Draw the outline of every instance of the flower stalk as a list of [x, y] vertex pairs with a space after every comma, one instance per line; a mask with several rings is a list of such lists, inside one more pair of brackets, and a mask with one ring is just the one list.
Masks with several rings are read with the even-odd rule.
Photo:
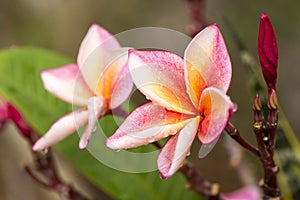
[[185, 2], [188, 12], [188, 14], [191, 20], [191, 25], [190, 23], [187, 27], [189, 35], [192, 37], [196, 36], [208, 23], [205, 17], [205, 1], [203, 0], [185, 0]]
[[[36, 152], [32, 151], [32, 155], [34, 156], [35, 166], [36, 173], [35, 174], [28, 164], [24, 166], [24, 170], [26, 171], [31, 178], [41, 185], [45, 187], [55, 191], [59, 194], [66, 199], [71, 200], [86, 200], [87, 198], [74, 188], [70, 185], [66, 183], [59, 177], [55, 164], [53, 160], [53, 156], [49, 148], [48, 152]], [[40, 138], [39, 134], [31, 127], [25, 119], [17, 108], [11, 103], [5, 100], [6, 105], [6, 121], [10, 120], [14, 123], [17, 128], [19, 132], [27, 141], [31, 146]], [[3, 117], [1, 112], [0, 117]]]
[[[277, 117], [278, 110], [278, 106], [272, 98], [275, 98], [276, 93], [269, 95], [269, 102], [268, 106], [269, 110], [268, 120], [265, 120], [262, 116], [261, 110], [256, 109], [256, 106], [253, 106], [254, 110], [254, 122], [253, 129], [256, 136], [258, 147], [260, 154], [260, 160], [263, 166], [264, 172], [264, 177], [262, 181], [260, 181], [260, 185], [263, 190], [263, 200], [277, 199], [281, 199], [281, 194], [277, 184], [277, 175], [279, 171], [279, 167], [276, 164], [273, 158], [275, 149], [275, 139], [276, 129], [278, 121], [278, 115]], [[257, 94], [254, 101], [259, 98]], [[269, 105], [273, 104], [273, 106]]]

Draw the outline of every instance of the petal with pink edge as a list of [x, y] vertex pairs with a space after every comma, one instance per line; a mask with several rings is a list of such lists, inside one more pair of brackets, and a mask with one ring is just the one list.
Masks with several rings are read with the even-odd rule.
[[208, 145], [215, 141], [219, 137], [226, 125], [234, 109], [234, 106], [229, 97], [225, 93], [220, 90], [216, 88], [211, 87], [204, 90], [201, 96], [199, 108], [201, 115], [201, 119], [199, 128], [198, 133], [198, 137], [200, 141], [204, 144]]
[[96, 124], [100, 116], [103, 116], [107, 110], [105, 100], [100, 96], [93, 96], [95, 97], [91, 97], [88, 102], [88, 124], [82, 136], [81, 137], [79, 145], [79, 148], [82, 149], [86, 148], [86, 147], [90, 141], [91, 135], [96, 129]]
[[173, 53], [165, 51], [145, 51], [129, 50], [129, 60], [128, 62], [129, 68], [133, 81], [138, 89], [148, 98], [153, 102], [158, 104], [166, 109], [186, 114], [195, 114], [195, 109], [187, 93], [184, 79], [183, 68], [183, 59], [179, 56]]
[[100, 46], [93, 51], [86, 59], [80, 68], [80, 70], [85, 80], [92, 91], [97, 94], [103, 95], [107, 99], [110, 95], [111, 87], [117, 77], [116, 77], [122, 68], [127, 62], [128, 58], [128, 48], [120, 48], [116, 50], [111, 51], [105, 50]]
[[[232, 71], [230, 58], [224, 41], [221, 33], [217, 25], [215, 24], [209, 26], [196, 35], [190, 43], [186, 49], [184, 56], [185, 60], [185, 77], [189, 93], [193, 101], [195, 101], [195, 98], [200, 98], [200, 95], [203, 89], [203, 84], [209, 87], [215, 87], [225, 92], [226, 93], [229, 87], [231, 81]], [[193, 76], [194, 71], [198, 71], [201, 76], [200, 80], [201, 84], [198, 83], [196, 77]], [[200, 87], [196, 87], [198, 84]]]
[[73, 103], [77, 105], [87, 105], [87, 101], [89, 97], [93, 95], [91, 91], [83, 79], [76, 64], [69, 64], [60, 67], [41, 71], [41, 76], [45, 89], [53, 94], [59, 98], [69, 103]]
[[133, 84], [129, 71], [127, 63], [128, 63], [128, 52], [129, 48], [121, 48], [114, 51], [109, 52], [109, 54], [105, 59], [104, 68], [100, 77], [98, 80], [95, 93], [101, 95], [108, 100], [110, 109], [113, 109], [117, 107], [127, 99], [130, 94], [131, 90], [132, 90]]
[[107, 30], [100, 26], [96, 24], [93, 24], [89, 29], [87, 33], [80, 46], [78, 55], [77, 60], [78, 66], [79, 64], [80, 68], [87, 58], [97, 47], [101, 46], [102, 49], [107, 50], [115, 50], [119, 48], [120, 48], [120, 46], [118, 42], [114, 36], [110, 34]]
[[66, 115], [65, 115], [55, 122], [50, 128], [47, 133], [36, 142], [32, 148], [35, 151], [45, 149], [57, 143], [65, 138], [71, 134], [84, 124], [88, 119], [88, 111], [84, 109], [80, 109]]
[[231, 193], [223, 194], [220, 195], [222, 200], [256, 200], [260, 199], [260, 193], [258, 188], [253, 186], [248, 186], [235, 191]]
[[189, 116], [178, 113], [177, 112], [169, 111], [162, 107], [158, 105], [152, 103], [148, 103], [139, 107], [132, 112], [125, 120], [115, 133], [110, 137], [106, 141], [106, 145], [110, 148], [116, 150], [131, 148], [143, 145], [148, 144], [161, 139], [170, 135], [174, 135], [180, 130], [191, 120]]
[[158, 166], [158, 169], [161, 174], [162, 178], [168, 178], [174, 174], [182, 165], [187, 155], [188, 156], [189, 155], [191, 146], [196, 135], [200, 118], [196, 117], [191, 120], [180, 132], [170, 138], [162, 149], [160, 154], [159, 154], [157, 162]]

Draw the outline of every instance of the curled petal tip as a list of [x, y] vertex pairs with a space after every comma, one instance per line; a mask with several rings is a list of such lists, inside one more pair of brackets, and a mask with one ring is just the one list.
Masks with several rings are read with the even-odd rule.
[[81, 150], [82, 150], [86, 149], [87, 145], [88, 145], [89, 141], [85, 140], [80, 140], [79, 147]]
[[32, 150], [35, 151], [43, 150], [44, 149], [48, 147], [45, 145], [45, 139], [43, 138], [41, 138], [33, 145]]
[[211, 26], [219, 29], [219, 25], [217, 23], [213, 23]]

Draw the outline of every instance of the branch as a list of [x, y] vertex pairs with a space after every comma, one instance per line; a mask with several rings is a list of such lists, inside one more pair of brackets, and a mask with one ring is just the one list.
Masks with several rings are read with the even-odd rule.
[[260, 157], [260, 154], [257, 148], [256, 148], [250, 144], [245, 140], [242, 138], [239, 132], [232, 123], [228, 122], [227, 127], [226, 125], [225, 130], [230, 136], [232, 138], [237, 142], [243, 147], [249, 151], [253, 154], [258, 157]]
[[193, 37], [197, 34], [207, 25], [207, 21], [204, 14], [205, 5], [205, 1], [203, 0], [184, 0], [186, 5], [191, 22], [192, 23], [187, 26], [188, 32], [188, 34], [192, 37]]
[[[264, 177], [260, 184], [261, 188], [262, 186], [264, 196], [263, 197], [264, 200], [277, 199], [281, 199], [281, 195], [280, 190], [277, 184], [277, 175], [279, 172], [279, 167], [275, 163], [273, 156], [274, 156], [275, 146], [275, 136], [278, 119], [277, 112], [278, 114], [277, 98], [274, 103], [273, 99], [272, 94], [269, 93], [268, 108], [269, 110], [268, 121], [265, 121], [262, 116], [261, 107], [257, 106], [254, 106], [254, 125], [253, 127], [257, 142], [260, 155], [260, 160], [263, 166], [264, 172]], [[256, 95], [254, 102], [260, 101], [258, 95]], [[276, 99], [276, 92], [275, 97]]]
[[[36, 175], [31, 168], [27, 165], [23, 168], [28, 174], [34, 180], [41, 185], [49, 189], [55, 190], [59, 194], [66, 199], [71, 200], [84, 200], [88, 199], [81, 194], [71, 186], [65, 183], [60, 179], [58, 175], [57, 170], [53, 161], [53, 157], [50, 149], [46, 152], [37, 152], [31, 151], [35, 161], [35, 169], [38, 173]], [[16, 107], [9, 102], [7, 102], [6, 107], [8, 115], [7, 120], [11, 120], [16, 126], [20, 133], [27, 141], [31, 147], [39, 138], [39, 134], [29, 125], [21, 114]]]
[[[198, 173], [196, 169], [192, 164], [187, 161], [185, 161], [185, 162], [179, 171], [184, 175], [188, 182], [187, 187], [189, 189], [193, 189], [207, 200], [218, 200], [220, 199], [219, 194], [220, 196], [219, 185], [215, 183], [213, 183], [213, 184], [206, 180]], [[163, 146], [157, 142], [152, 143], [157, 149], [161, 149]]]
[[220, 196], [219, 185], [215, 183], [211, 183], [200, 176], [195, 168], [191, 163], [187, 162], [180, 168], [180, 172], [184, 175], [188, 182], [188, 188], [194, 189], [196, 192], [205, 197], [205, 199], [210, 200], [219, 200], [220, 198]]

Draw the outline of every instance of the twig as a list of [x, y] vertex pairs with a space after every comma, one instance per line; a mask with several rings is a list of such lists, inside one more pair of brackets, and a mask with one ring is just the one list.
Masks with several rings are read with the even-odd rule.
[[184, 0], [187, 8], [188, 9], [188, 13], [192, 23], [188, 25], [187, 30], [188, 28], [188, 34], [192, 37], [193, 37], [203, 29], [207, 24], [204, 11], [205, 9], [205, 1], [203, 0]]
[[[254, 125], [253, 127], [257, 142], [260, 155], [260, 160], [263, 166], [264, 172], [264, 178], [260, 183], [261, 188], [262, 186], [264, 196], [263, 197], [264, 200], [277, 199], [281, 199], [281, 194], [277, 184], [277, 175], [279, 172], [279, 167], [275, 163], [273, 158], [275, 149], [275, 133], [278, 120], [277, 114], [278, 110], [277, 104], [274, 108], [268, 104], [269, 114], [268, 119], [268, 123], [263, 119], [260, 107], [254, 106]], [[257, 101], [259, 98], [258, 94], [253, 101]], [[270, 94], [269, 96], [269, 103], [270, 101]]]
[[219, 185], [215, 183], [213, 183], [213, 184], [201, 177], [198, 173], [195, 168], [191, 163], [187, 162], [180, 168], [180, 171], [185, 177], [188, 181], [188, 188], [194, 189], [195, 191], [204, 197], [208, 200], [219, 200], [220, 198], [219, 194], [220, 196]]
[[250, 144], [245, 140], [242, 138], [238, 130], [232, 123], [228, 122], [227, 127], [226, 125], [225, 130], [230, 136], [232, 138], [242, 146], [246, 149], [252, 153], [259, 158], [260, 154], [257, 148], [256, 148]]
[[[32, 155], [34, 156], [35, 164], [35, 169], [39, 175], [38, 177], [29, 166], [25, 165], [24, 169], [28, 174], [34, 180], [38, 183], [49, 189], [55, 190], [59, 194], [66, 199], [71, 200], [86, 200], [87, 198], [85, 197], [71, 186], [63, 182], [59, 177], [54, 163], [52, 154], [50, 149], [46, 152], [36, 152], [32, 151]], [[9, 102], [7, 102], [7, 107], [6, 107], [8, 114], [7, 120], [11, 120], [16, 126], [19, 131], [24, 137], [31, 146], [39, 139], [39, 135], [26, 121], [16, 107]]]
[[[219, 200], [220, 198], [219, 184], [214, 183], [213, 184], [206, 180], [198, 173], [196, 169], [190, 162], [186, 161], [185, 162], [179, 171], [184, 175], [188, 182], [187, 187], [189, 189], [193, 189], [207, 200]], [[162, 145], [157, 142], [153, 142], [152, 144], [158, 149], [162, 149]]]

